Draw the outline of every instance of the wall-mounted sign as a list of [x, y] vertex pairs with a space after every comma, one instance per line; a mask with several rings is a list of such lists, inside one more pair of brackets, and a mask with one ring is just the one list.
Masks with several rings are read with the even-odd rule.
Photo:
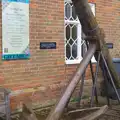
[[113, 43], [106, 43], [106, 45], [108, 48], [109, 49], [113, 49]]
[[3, 60], [20, 59], [25, 59], [30, 57], [29, 46], [29, 0], [2, 0], [2, 58]]
[[56, 49], [56, 42], [41, 42], [40, 45], [40, 49]]

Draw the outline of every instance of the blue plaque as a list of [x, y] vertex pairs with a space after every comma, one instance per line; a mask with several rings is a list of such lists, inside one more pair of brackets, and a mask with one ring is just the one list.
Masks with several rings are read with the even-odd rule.
[[56, 42], [41, 42], [40, 45], [40, 49], [56, 49]]
[[113, 49], [113, 43], [106, 43], [106, 45], [108, 48], [109, 49]]

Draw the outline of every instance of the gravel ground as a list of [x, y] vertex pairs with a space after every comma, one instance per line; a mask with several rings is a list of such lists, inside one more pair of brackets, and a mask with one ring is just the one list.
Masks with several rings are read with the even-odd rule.
[[[120, 105], [115, 105], [111, 107], [110, 106], [107, 112], [98, 119], [96, 120], [120, 120]], [[44, 110], [46, 111], [42, 111], [42, 114], [37, 113], [38, 120], [45, 120], [45, 119], [49, 112], [49, 110]], [[63, 119], [61, 120], [65, 120], [67, 119]]]
[[[118, 106], [113, 106], [109, 108], [107, 112], [98, 119], [95, 120], [120, 120], [120, 105], [116, 105]], [[38, 119], [39, 120], [45, 120], [47, 116], [50, 111], [50, 109], [47, 109], [43, 110], [39, 112], [37, 112], [39, 111], [35, 112]], [[21, 120], [18, 118], [13, 118], [15, 119], [11, 119], [14, 120]], [[63, 118], [60, 120], [69, 120], [64, 118]], [[72, 119], [70, 120], [74, 120], [76, 119]]]
[[[106, 112], [107, 113], [103, 114], [99, 119], [96, 120], [120, 120], [120, 105], [117, 105], [119, 104], [115, 101], [112, 101], [113, 105], [110, 107], [109, 108]], [[50, 111], [51, 107], [50, 108], [46, 108], [42, 110], [36, 111], [35, 110], [36, 117], [37, 115], [38, 120], [45, 120], [48, 115]], [[102, 98], [99, 98], [100, 102], [101, 103], [103, 103], [99, 105], [102, 106], [106, 104], [106, 101], [101, 99]], [[11, 119], [14, 120], [20, 120], [19, 117], [15, 117], [17, 118]], [[62, 119], [60, 120], [68, 120], [64, 118]], [[72, 119], [70, 120], [74, 120], [76, 119]], [[84, 115], [86, 115], [85, 113]]]
[[100, 118], [97, 120], [120, 120], [120, 105], [116, 105], [118, 106], [113, 106], [109, 108], [107, 112]]

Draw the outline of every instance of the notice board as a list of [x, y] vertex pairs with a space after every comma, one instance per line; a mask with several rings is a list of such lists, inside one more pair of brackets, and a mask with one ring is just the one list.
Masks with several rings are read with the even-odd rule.
[[29, 0], [2, 0], [2, 59], [4, 60], [21, 59], [26, 59], [30, 57], [29, 46]]

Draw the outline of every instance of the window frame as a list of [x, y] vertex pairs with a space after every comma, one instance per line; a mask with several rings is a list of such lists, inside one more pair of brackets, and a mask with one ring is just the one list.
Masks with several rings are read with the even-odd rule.
[[[82, 55], [82, 48], [81, 50], [82, 46], [82, 42], [81, 44], [82, 40], [82, 30], [81, 25], [79, 21], [80, 20], [72, 20], [74, 21], [70, 20], [65, 20], [65, 4], [66, 6], [65, 2], [71, 2], [71, 0], [64, 0], [64, 35], [65, 49], [65, 63], [68, 64], [79, 64], [83, 58]], [[77, 59], [71, 60], [66, 60], [66, 29], [65, 25], [66, 23], [71, 24], [69, 23], [74, 24], [72, 23], [77, 24], [78, 24], [77, 29], [77, 57], [78, 55]], [[96, 9], [95, 11], [96, 5], [93, 3], [89, 3], [93, 12], [94, 16], [95, 14], [95, 13]], [[91, 60], [94, 64], [96, 61], [94, 57], [94, 55]], [[93, 5], [94, 8], [92, 8]]]
[[[80, 63], [81, 59], [82, 61], [81, 50], [81, 42], [82, 38], [81, 40], [81, 34], [80, 34], [82, 29], [81, 26], [80, 22], [78, 21], [80, 20], [65, 20], [65, 2], [69, 2], [68, 3], [70, 2], [71, 4], [71, 0], [65, 0], [64, 3], [64, 31], [65, 45], [65, 63], [68, 64], [76, 64]], [[77, 59], [71, 60], [66, 60], [66, 29], [65, 24], [68, 24], [66, 23], [71, 24], [78, 24], [76, 25], [77, 27]]]

